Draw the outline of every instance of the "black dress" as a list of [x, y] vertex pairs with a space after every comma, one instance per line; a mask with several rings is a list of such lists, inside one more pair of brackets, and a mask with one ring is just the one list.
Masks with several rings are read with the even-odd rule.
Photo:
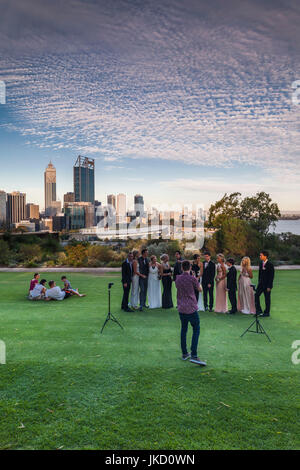
[[[190, 274], [195, 276], [198, 281], [199, 281], [200, 266], [199, 268], [198, 264], [193, 263], [191, 267], [191, 269]], [[199, 290], [195, 291], [195, 295], [198, 302], [199, 296]]]
[[[172, 293], [172, 277], [170, 276], [162, 276], [163, 291], [162, 298], [162, 308], [173, 308]], [[166, 268], [162, 270], [164, 274], [171, 273], [171, 269], [170, 268]]]

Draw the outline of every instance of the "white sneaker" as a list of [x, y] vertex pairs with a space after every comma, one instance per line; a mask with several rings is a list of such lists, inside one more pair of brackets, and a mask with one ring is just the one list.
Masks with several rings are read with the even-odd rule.
[[190, 362], [197, 364], [204, 367], [204, 366], [208, 365], [203, 361], [202, 361], [197, 357], [191, 357]]

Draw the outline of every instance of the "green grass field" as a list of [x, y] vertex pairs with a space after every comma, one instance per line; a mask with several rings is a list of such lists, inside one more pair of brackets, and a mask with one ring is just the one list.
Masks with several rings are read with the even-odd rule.
[[[206, 369], [181, 360], [179, 318], [176, 309], [126, 313], [120, 310], [121, 286], [119, 275], [113, 274], [105, 277], [80, 274], [70, 274], [71, 284], [87, 294], [86, 298], [72, 298], [62, 302], [28, 302], [25, 297], [31, 274], [0, 274], [0, 337], [7, 345], [7, 365], [0, 365], [0, 449], [190, 449], [299, 449], [299, 387], [300, 365], [294, 365], [291, 360], [293, 341], [300, 340], [299, 318], [300, 302], [300, 271], [281, 271], [276, 273], [275, 285], [272, 297], [272, 316], [261, 321], [271, 339], [270, 344], [265, 336], [249, 333], [240, 338], [253, 316], [206, 313], [201, 314], [201, 330], [198, 355], [208, 363]], [[101, 336], [100, 331], [107, 312], [107, 283], [114, 281], [112, 311], [124, 327], [124, 331], [110, 321]], [[46, 279], [60, 280], [60, 274], [45, 274]]]

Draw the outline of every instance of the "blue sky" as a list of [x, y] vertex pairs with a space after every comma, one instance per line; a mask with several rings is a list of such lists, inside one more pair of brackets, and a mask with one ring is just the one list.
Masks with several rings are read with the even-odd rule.
[[43, 205], [43, 171], [51, 159], [57, 169], [58, 194], [61, 199], [64, 193], [72, 190], [72, 166], [79, 153], [96, 159], [96, 197], [103, 202], [107, 193], [126, 192], [131, 199], [135, 193], [143, 193], [148, 204], [191, 202], [202, 203], [207, 207], [226, 192], [239, 191], [246, 195], [261, 190], [269, 192], [283, 210], [300, 210], [299, 186], [300, 182], [299, 106], [292, 104], [292, 83], [300, 77], [300, 3], [295, 0], [242, 1], [202, 0], [123, 1], [59, 0], [0, 0], [0, 80], [6, 81], [7, 105], [0, 105], [0, 189], [25, 191], [28, 200]]

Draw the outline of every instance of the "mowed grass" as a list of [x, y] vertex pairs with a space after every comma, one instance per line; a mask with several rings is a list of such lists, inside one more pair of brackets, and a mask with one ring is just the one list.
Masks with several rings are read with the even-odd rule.
[[[277, 273], [272, 298], [272, 316], [261, 321], [271, 339], [271, 343], [262, 335], [247, 333], [243, 338], [239, 337], [252, 321], [252, 316], [202, 313], [199, 356], [209, 364], [205, 368], [180, 360], [180, 324], [177, 309], [126, 313], [120, 310], [122, 291], [119, 275], [113, 274], [104, 277], [81, 274], [70, 274], [71, 284], [87, 294], [86, 298], [72, 298], [62, 302], [29, 302], [24, 298], [31, 276], [27, 274], [0, 274], [0, 339], [5, 341], [7, 350], [7, 365], [0, 365], [0, 449], [7, 449], [202, 449], [299, 449], [299, 385], [300, 365], [292, 364], [292, 342], [299, 339], [300, 271], [281, 271]], [[112, 311], [124, 327], [124, 331], [111, 321], [100, 335], [107, 311], [107, 282], [115, 282], [112, 291]], [[60, 279], [60, 274], [45, 274], [46, 278]]]

